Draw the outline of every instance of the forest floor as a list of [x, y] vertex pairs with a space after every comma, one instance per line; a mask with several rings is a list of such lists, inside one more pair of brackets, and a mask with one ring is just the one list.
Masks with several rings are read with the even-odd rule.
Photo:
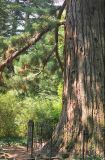
[[[0, 147], [0, 160], [26, 160], [31, 159], [31, 156], [30, 149], [27, 153], [27, 146], [15, 145], [9, 145], [11, 146], [7, 145], [2, 145], [4, 146]], [[47, 156], [46, 157], [44, 152], [40, 153], [40, 151], [42, 147], [45, 143], [39, 144], [38, 142], [36, 145], [37, 149], [35, 150], [34, 151], [33, 155], [34, 157], [39, 156], [37, 157], [38, 159], [39, 160], [40, 160], [41, 156], [42, 157], [47, 160], [49, 159]], [[55, 159], [55, 157], [51, 157], [54, 159]], [[57, 157], [56, 158], [57, 160]]]
[[25, 160], [29, 158], [30, 156], [31, 155], [27, 152], [27, 148], [23, 146], [5, 146], [1, 149], [3, 150], [0, 152], [0, 160], [4, 159], [17, 160]]

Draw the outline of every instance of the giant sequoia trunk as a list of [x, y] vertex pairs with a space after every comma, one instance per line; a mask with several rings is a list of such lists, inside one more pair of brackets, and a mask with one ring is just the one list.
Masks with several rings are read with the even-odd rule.
[[[91, 139], [94, 139], [94, 143], [98, 146], [97, 152], [103, 148], [105, 148], [105, 133], [103, 130], [105, 126], [105, 66], [105, 49], [104, 45], [105, 41], [104, 32], [104, 0], [67, 0], [67, 11], [65, 33], [65, 61], [64, 80], [63, 103], [63, 107], [61, 116], [57, 127], [54, 135], [55, 139], [55, 144], [61, 148], [65, 148], [69, 151], [73, 151], [78, 142], [83, 143], [91, 141]], [[82, 138], [82, 131], [85, 132], [87, 136]]]

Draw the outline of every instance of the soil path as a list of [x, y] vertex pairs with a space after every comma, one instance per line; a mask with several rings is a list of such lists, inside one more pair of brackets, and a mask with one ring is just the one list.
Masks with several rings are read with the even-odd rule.
[[30, 153], [28, 153], [26, 147], [20, 146], [11, 146], [9, 147], [3, 147], [3, 153], [0, 154], [0, 160], [2, 158], [6, 158], [12, 160], [25, 160], [29, 158], [30, 157]]

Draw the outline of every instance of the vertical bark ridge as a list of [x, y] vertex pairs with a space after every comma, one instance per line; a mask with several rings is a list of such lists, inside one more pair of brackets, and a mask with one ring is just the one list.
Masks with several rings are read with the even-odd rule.
[[[64, 82], [63, 103], [63, 107], [61, 115], [60, 120], [56, 129], [55, 133], [56, 144], [58, 144], [59, 138], [62, 139], [62, 144], [64, 144], [64, 148], [70, 152], [73, 152], [74, 148], [76, 149], [78, 153], [81, 151], [80, 145], [84, 138], [84, 144], [85, 154], [91, 152], [91, 147], [95, 145], [97, 146], [95, 152], [101, 154], [104, 147], [103, 140], [104, 136], [102, 130], [105, 126], [105, 74], [104, 76], [105, 70], [105, 51], [104, 42], [105, 44], [104, 35], [104, 25], [103, 27], [104, 19], [104, 11], [103, 6], [104, 0], [68, 0], [67, 3], [66, 24], [65, 29], [66, 30], [65, 35], [65, 55]], [[83, 135], [84, 131], [87, 135], [85, 140]], [[62, 136], [67, 137], [66, 140]], [[72, 147], [70, 147], [72, 143]]]

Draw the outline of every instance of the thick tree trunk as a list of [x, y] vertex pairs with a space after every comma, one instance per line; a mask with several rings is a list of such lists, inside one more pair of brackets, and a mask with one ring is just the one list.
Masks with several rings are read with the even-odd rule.
[[[53, 135], [53, 142], [52, 153], [56, 153], [62, 151], [69, 152], [68, 156], [69, 156], [69, 160], [72, 160], [74, 154], [81, 156], [81, 154], [83, 159], [87, 158], [85, 156], [90, 154], [91, 155], [93, 154], [105, 156], [105, 33], [104, 29], [105, 25], [104, 10], [104, 0], [67, 0], [67, 10], [65, 32], [65, 55], [64, 78], [64, 86], [62, 102], [63, 106], [61, 116], [58, 124]], [[50, 151], [49, 150], [50, 146], [46, 145], [43, 149]]]
[[[91, 139], [94, 139], [94, 143], [96, 143], [96, 147], [98, 144], [98, 150], [104, 148], [105, 148], [105, 132], [102, 130], [105, 129], [105, 75], [104, 77], [105, 71], [105, 64], [104, 60], [105, 54], [105, 49], [104, 45], [105, 41], [104, 36], [104, 0], [67, 0], [67, 8], [65, 42], [65, 61], [64, 80], [63, 103], [63, 107], [61, 117], [55, 132], [54, 137], [56, 146], [62, 147], [68, 149], [70, 151], [74, 149], [79, 140], [81, 144], [87, 142]], [[84, 141], [84, 135], [82, 139], [81, 136], [85, 130], [87, 136]], [[70, 143], [73, 144], [71, 148]]]

